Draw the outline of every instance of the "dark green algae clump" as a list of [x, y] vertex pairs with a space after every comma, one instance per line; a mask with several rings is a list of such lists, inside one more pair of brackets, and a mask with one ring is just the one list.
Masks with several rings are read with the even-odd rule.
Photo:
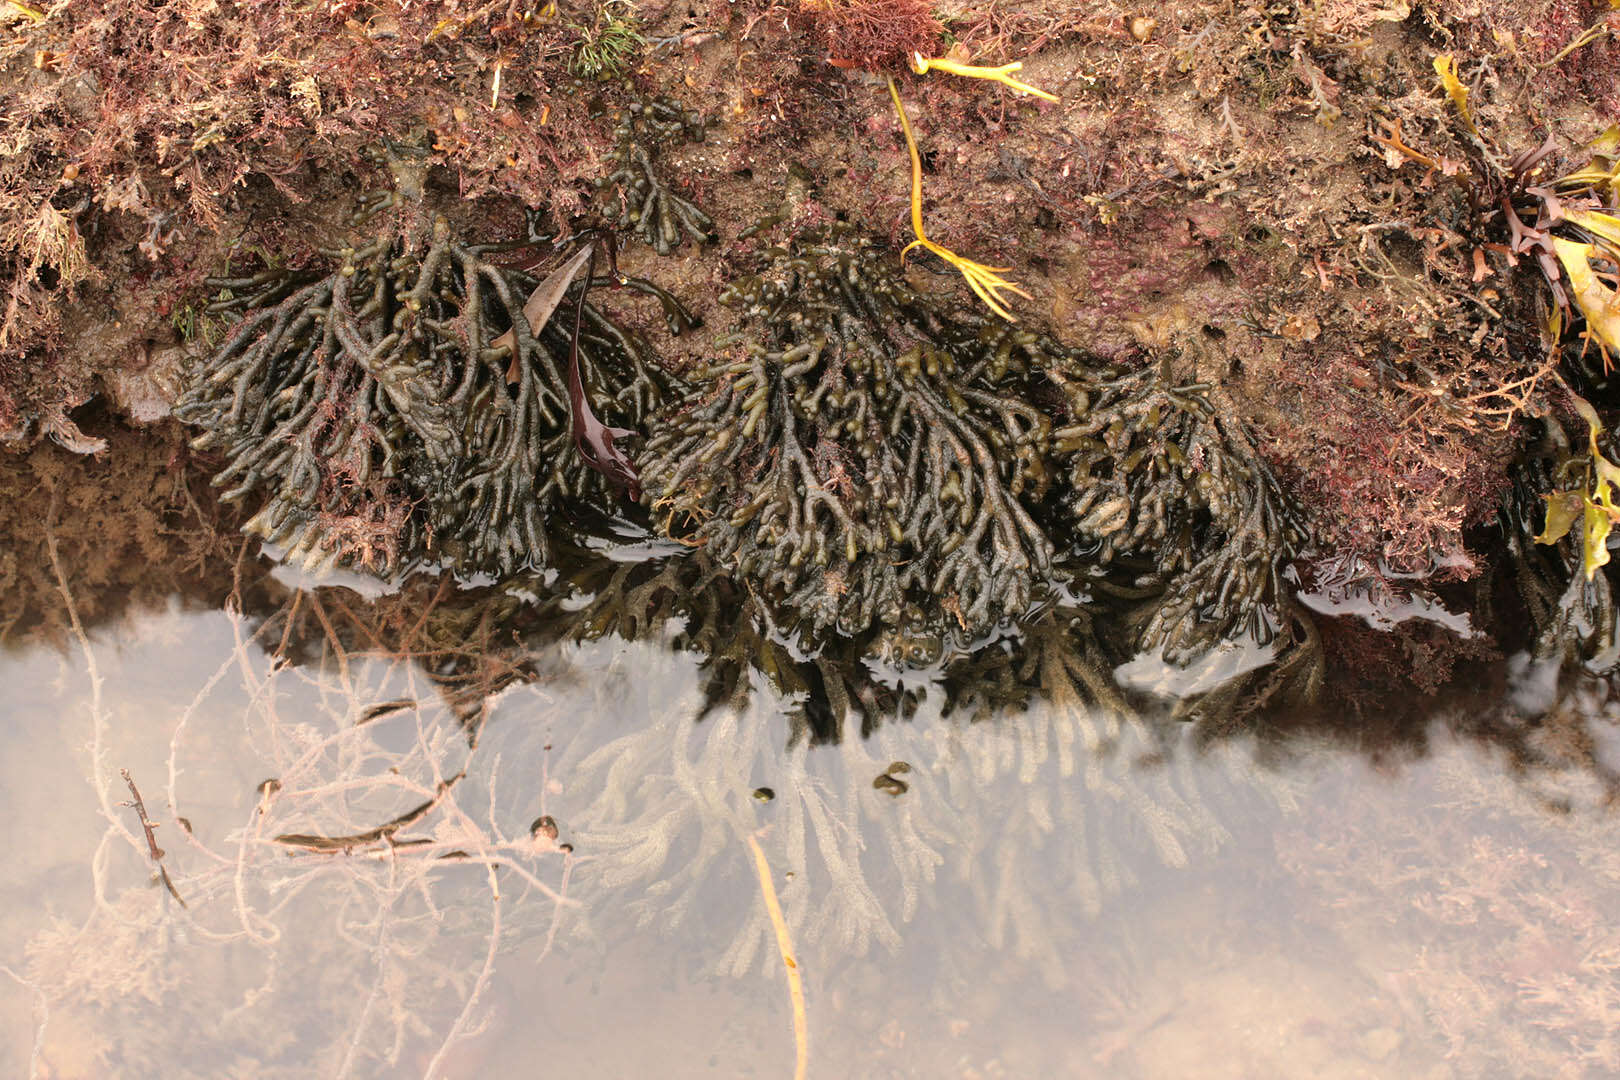
[[[1282, 624], [1280, 571], [1303, 539], [1273, 480], [1237, 424], [1222, 417], [1202, 385], [1177, 385], [1158, 369], [1122, 370], [1044, 336], [922, 294], [873, 243], [845, 225], [811, 230], [759, 252], [755, 273], [732, 282], [719, 299], [739, 312], [739, 329], [685, 382], [663, 372], [647, 347], [570, 290], [555, 311], [580, 315], [579, 374], [590, 415], [645, 436], [633, 466], [653, 529], [686, 546], [697, 577], [755, 624], [744, 638], [792, 643], [814, 655], [841, 638], [862, 657], [927, 668], [1061, 605], [1092, 604], [1113, 614], [1123, 650], [1159, 651], [1178, 664], [1236, 635], [1264, 643]], [[195, 375], [178, 412], [206, 430], [195, 442], [225, 455], [216, 483], [232, 498], [265, 497], [247, 529], [309, 562], [346, 564], [387, 576], [422, 561], [504, 576], [552, 563], [558, 535], [574, 525], [573, 505], [619, 512], [626, 494], [580, 455], [569, 401], [572, 317], [531, 328], [522, 306], [537, 282], [453, 238], [442, 222], [418, 245], [383, 240], [339, 254], [331, 274], [271, 274], [230, 283], [239, 325]], [[614, 602], [647, 604], [648, 612], [621, 610], [606, 621], [636, 627], [690, 612], [690, 591], [652, 586]], [[817, 676], [837, 703], [844, 683], [826, 669]], [[726, 652], [736, 627], [706, 644]]]
[[770, 251], [766, 273], [730, 285], [720, 300], [741, 309], [747, 330], [730, 346], [734, 356], [708, 365], [687, 397], [652, 432], [638, 465], [656, 521], [771, 597], [784, 620], [809, 630], [859, 634], [878, 622], [894, 625], [908, 603], [921, 602], [948, 611], [969, 635], [1024, 613], [1051, 569], [1053, 546], [1019, 497], [1038, 500], [1046, 493], [1051, 422], [1029, 393], [1028, 379], [1059, 359], [1054, 342], [1002, 325], [947, 318], [885, 267], [864, 241], [841, 232], [809, 237]]
[[1065, 526], [1077, 545], [1069, 565], [1086, 564], [1080, 573], [1100, 592], [1129, 600], [1151, 599], [1140, 613], [1140, 646], [1185, 665], [1219, 640], [1241, 637], [1268, 645], [1282, 629], [1283, 571], [1309, 539], [1299, 514], [1287, 501], [1269, 467], [1253, 449], [1241, 424], [1221, 414], [1209, 398], [1207, 384], [1176, 385], [1151, 367], [1127, 373], [1048, 371], [1067, 393], [1068, 420], [1052, 437], [1064, 478], [1058, 498]]
[[[338, 268], [321, 278], [275, 271], [250, 279], [214, 283], [239, 293], [230, 305], [240, 320], [221, 348], [195, 373], [176, 410], [181, 419], [206, 429], [193, 446], [223, 452], [226, 462], [214, 479], [228, 501], [261, 492], [264, 502], [245, 528], [309, 565], [352, 565], [387, 576], [425, 559], [438, 558], [461, 570], [507, 574], [546, 562], [563, 500], [614, 502], [609, 480], [575, 453], [569, 387], [571, 335], [556, 318], [536, 331], [522, 312], [535, 280], [487, 261], [480, 250], [455, 240], [442, 220], [416, 245], [380, 239], [336, 254]], [[654, 363], [646, 345], [585, 304], [577, 355], [587, 404], [608, 424], [638, 425], [650, 415], [673, 380]]]
[[813, 639], [927, 622], [966, 645], [1072, 591], [1128, 601], [1139, 646], [1181, 661], [1237, 633], [1267, 641], [1276, 629], [1281, 568], [1304, 538], [1273, 480], [1236, 423], [1222, 419], [1201, 386], [1174, 386], [1157, 370], [1126, 372], [1032, 332], [968, 311], [946, 310], [910, 285], [873, 245], [840, 226], [767, 248], [760, 273], [733, 283], [720, 298], [741, 314], [742, 329], [652, 430], [638, 464], [656, 527], [696, 548], [764, 598], [780, 629]]
[[636, 98], [612, 114], [614, 147], [610, 158], [616, 168], [597, 185], [618, 197], [618, 212], [613, 221], [615, 227], [640, 237], [660, 255], [670, 254], [686, 237], [701, 245], [715, 238], [715, 223], [707, 214], [672, 188], [656, 161], [665, 146], [687, 142], [702, 143], [708, 126], [703, 117], [667, 97]]

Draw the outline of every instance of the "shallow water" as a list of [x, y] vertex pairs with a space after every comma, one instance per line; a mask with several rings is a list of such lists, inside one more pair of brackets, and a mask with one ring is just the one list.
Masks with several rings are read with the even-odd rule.
[[[1242, 737], [1195, 746], [1190, 726], [1115, 719], [1058, 700], [975, 723], [942, 714], [937, 692], [910, 718], [823, 746], [795, 736], [794, 705], [756, 675], [748, 707], [707, 713], [698, 658], [655, 638], [540, 645], [473, 719], [442, 671], [380, 652], [327, 653], [326, 664], [276, 661], [278, 623], [222, 611], [183, 611], [178, 602], [97, 626], [60, 648], [38, 643], [0, 652], [7, 856], [0, 868], [0, 1070], [49, 1077], [397, 1075], [790, 1076], [795, 1033], [785, 970], [748, 840], [760, 843], [804, 979], [810, 1076], [1336, 1077], [1601, 1076], [1620, 1070], [1620, 940], [1606, 916], [1620, 899], [1620, 859], [1604, 776], [1544, 754], [1538, 767], [1437, 719], [1415, 753], [1358, 753], [1296, 737], [1283, 744]], [[122, 768], [139, 788], [176, 897], [159, 883]], [[1613, 733], [1612, 706], [1584, 701], [1587, 740]], [[1613, 760], [1607, 743], [1582, 748], [1581, 761]]]

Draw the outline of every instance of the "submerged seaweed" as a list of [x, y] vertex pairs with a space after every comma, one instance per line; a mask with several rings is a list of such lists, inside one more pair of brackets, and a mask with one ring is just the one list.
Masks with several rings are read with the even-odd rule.
[[1045, 455], [1051, 424], [1029, 392], [1059, 351], [1054, 342], [995, 323], [949, 319], [881, 262], [869, 244], [835, 229], [772, 250], [767, 274], [738, 281], [720, 297], [753, 323], [738, 357], [709, 364], [697, 385], [650, 439], [638, 463], [655, 517], [670, 534], [694, 545], [765, 595], [786, 629], [859, 635], [878, 623], [895, 626], [909, 603], [951, 612], [964, 635], [978, 635], [1027, 610], [1050, 571], [1052, 545], [1018, 497], [1039, 498], [1048, 483]]
[[[569, 396], [569, 334], [558, 326], [531, 327], [522, 310], [532, 279], [486, 262], [475, 249], [456, 241], [440, 219], [423, 251], [382, 240], [343, 252], [337, 271], [307, 284], [272, 275], [269, 287], [240, 301], [240, 322], [220, 349], [195, 374], [176, 411], [182, 419], [207, 429], [193, 445], [222, 450], [228, 461], [214, 481], [231, 501], [262, 489], [268, 498], [245, 528], [311, 565], [349, 564], [386, 574], [433, 555], [461, 569], [506, 573], [545, 562], [549, 548], [547, 513], [561, 498], [609, 500], [609, 482], [576, 454]], [[639, 342], [586, 304], [578, 357], [590, 409], [612, 422], [636, 423], [657, 405], [667, 383]], [[220, 283], [240, 290], [250, 281]]]
[[[1243, 666], [1227, 648], [1212, 648], [1194, 663], [1183, 667], [1158, 658], [1145, 668], [1158, 677], [1121, 682], [1119, 674], [1126, 665], [1140, 666], [1131, 641], [1112, 631], [1118, 622], [1132, 622], [1133, 612], [1118, 601], [1098, 599], [1088, 603], [1057, 603], [1021, 625], [1018, 634], [985, 648], [953, 656], [940, 672], [944, 712], [977, 722], [1042, 706], [1086, 712], [1103, 725], [1115, 725], [1139, 716], [1162, 716], [1194, 723], [1200, 742], [1213, 743], [1249, 730], [1252, 718], [1269, 710], [1299, 711], [1313, 705], [1321, 691], [1324, 659], [1319, 634], [1310, 615], [1291, 603], [1261, 662]], [[1163, 607], [1162, 598], [1139, 605], [1149, 616]]]
[[700, 552], [684, 557], [637, 563], [594, 564], [580, 568], [568, 578], [571, 586], [589, 597], [554, 620], [568, 637], [594, 641], [613, 634], [632, 641], [664, 635], [672, 646], [698, 654], [703, 696], [698, 718], [721, 709], [747, 709], [755, 691], [763, 684], [792, 704], [793, 742], [837, 743], [858, 719], [860, 734], [868, 735], [886, 720], [912, 716], [922, 695], [883, 676], [894, 671], [888, 656], [891, 641], [917, 629], [908, 625], [892, 634], [858, 638], [833, 637], [811, 656], [795, 646], [777, 629], [765, 604]]

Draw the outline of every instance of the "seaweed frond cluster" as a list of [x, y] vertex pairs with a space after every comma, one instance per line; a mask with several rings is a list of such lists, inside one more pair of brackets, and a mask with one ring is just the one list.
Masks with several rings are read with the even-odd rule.
[[731, 284], [720, 299], [739, 310], [747, 328], [734, 342], [737, 352], [708, 366], [686, 398], [652, 434], [638, 464], [655, 516], [669, 534], [703, 550], [766, 595], [792, 629], [860, 634], [877, 623], [895, 625], [909, 602], [947, 610], [970, 637], [1024, 612], [1051, 569], [1052, 545], [1023, 503], [1045, 495], [1051, 420], [1034, 401], [1048, 367], [1071, 358], [1056, 342], [972, 315], [946, 316], [883, 262], [869, 243], [836, 226], [770, 249], [764, 273]]
[[[695, 550], [692, 557], [579, 588], [594, 596], [592, 625], [634, 636], [684, 617], [690, 645], [713, 660], [710, 703], [745, 697], [752, 667], [789, 692], [811, 691], [834, 717], [892, 715], [904, 702], [842, 672], [868, 661], [897, 672], [929, 670], [1071, 593], [1089, 598], [1124, 631], [1115, 666], [1145, 651], [1181, 667], [1233, 640], [1289, 647], [1283, 566], [1301, 549], [1305, 533], [1239, 423], [1217, 409], [1206, 384], [1178, 385], [1157, 368], [1126, 372], [977, 310], [950, 310], [911, 286], [882, 247], [844, 224], [811, 228], [761, 252], [754, 270], [721, 293], [739, 323], [685, 384], [663, 373], [645, 346], [579, 297], [586, 250], [541, 283], [454, 239], [443, 220], [419, 243], [382, 240], [340, 252], [334, 273], [272, 271], [213, 284], [236, 294], [241, 323], [195, 375], [177, 413], [205, 430], [194, 445], [225, 455], [216, 483], [229, 501], [265, 494], [246, 528], [311, 567], [344, 564], [388, 576], [425, 560], [506, 576], [557, 561], [572, 516], [551, 513], [562, 504], [608, 508], [615, 485], [647, 506], [655, 532]], [[635, 428], [648, 440], [632, 461], [611, 442]], [[566, 295], [579, 321], [577, 339], [555, 312]]]
[[1130, 591], [1163, 590], [1146, 621], [1140, 646], [1183, 664], [1221, 640], [1242, 636], [1266, 645], [1277, 631], [1276, 604], [1285, 593], [1280, 574], [1306, 541], [1305, 529], [1264, 461], [1255, 453], [1241, 427], [1218, 412], [1202, 384], [1172, 385], [1156, 370], [1145, 369], [1113, 377], [1051, 372], [1068, 396], [1072, 420], [1052, 434], [1066, 479], [1060, 498], [1085, 562], [1103, 570], [1124, 572]]
[[598, 184], [599, 188], [615, 188], [621, 199], [615, 225], [640, 237], [660, 255], [670, 254], [686, 236], [700, 245], [715, 238], [715, 222], [696, 205], [673, 190], [654, 161], [663, 146], [677, 142], [702, 142], [708, 127], [702, 115], [682, 108], [678, 102], [666, 97], [636, 99], [613, 114], [615, 148], [611, 156], [616, 168]]
[[[95, 393], [97, 372], [141, 367], [146, 337], [165, 345], [171, 302], [190, 293], [219, 258], [218, 244], [227, 235], [305, 257], [321, 225], [309, 208], [331, 206], [356, 181], [372, 185], [378, 176], [363, 160], [367, 147], [391, 142], [423, 144], [422, 162], [469, 200], [493, 194], [566, 212], [575, 211], [574, 187], [598, 173], [601, 159], [578, 95], [568, 93], [568, 57], [604, 46], [603, 38], [535, 5], [464, 0], [223, 4], [209, 1], [85, 0], [71, 4], [0, 4], [0, 68], [4, 68], [6, 108], [0, 111], [0, 432], [15, 440], [61, 425], [60, 413]], [[76, 309], [111, 311], [112, 341]], [[632, 58], [621, 32], [610, 38], [622, 63]]]
[[[213, 357], [200, 367], [175, 412], [205, 430], [194, 446], [222, 451], [228, 461], [214, 480], [228, 502], [262, 490], [267, 499], [245, 528], [311, 565], [351, 564], [386, 575], [432, 555], [460, 569], [509, 573], [545, 561], [549, 547], [546, 512], [561, 499], [606, 499], [608, 480], [575, 453], [570, 395], [570, 334], [550, 323], [532, 328], [523, 310], [531, 278], [494, 265], [455, 238], [442, 218], [418, 249], [382, 239], [339, 253], [339, 268], [318, 280], [281, 273], [217, 283], [240, 294], [241, 321]], [[636, 423], [658, 403], [667, 385], [639, 342], [584, 303], [577, 359], [587, 405], [610, 422]]]

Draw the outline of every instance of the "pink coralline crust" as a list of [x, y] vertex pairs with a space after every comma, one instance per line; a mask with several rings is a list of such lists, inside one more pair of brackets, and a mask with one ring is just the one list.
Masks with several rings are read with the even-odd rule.
[[1077, 238], [1065, 263], [1066, 273], [1053, 277], [1052, 317], [1060, 334], [1109, 359], [1119, 360], [1149, 344], [1175, 345], [1173, 339], [1155, 340], [1186, 326], [1165, 325], [1156, 333], [1151, 325], [1168, 318], [1173, 325], [1193, 320], [1216, 325], [1228, 321], [1252, 302], [1261, 275], [1235, 257], [1231, 231], [1239, 225], [1242, 216], [1227, 208], [1206, 203], [1180, 207], [1157, 207], [1132, 217], [1128, 226], [1095, 230]]
[[1323, 349], [1313, 364], [1312, 350], [1300, 348], [1274, 387], [1279, 413], [1262, 431], [1262, 450], [1279, 465], [1286, 481], [1324, 530], [1329, 547], [1389, 565], [1395, 571], [1466, 579], [1478, 569], [1474, 555], [1463, 545], [1463, 531], [1494, 513], [1507, 483], [1504, 464], [1514, 441], [1507, 432], [1480, 431], [1469, 437], [1429, 430], [1410, 421], [1410, 402], [1376, 390], [1351, 358]]
[[1520, 31], [1528, 56], [1538, 64], [1546, 63], [1601, 22], [1607, 25], [1608, 32], [1595, 37], [1552, 67], [1552, 75], [1597, 107], [1620, 117], [1620, 33], [1620, 11], [1615, 11], [1602, 18], [1598, 17], [1605, 3], [1588, 0], [1553, 0], [1521, 14], [1523, 21]]

